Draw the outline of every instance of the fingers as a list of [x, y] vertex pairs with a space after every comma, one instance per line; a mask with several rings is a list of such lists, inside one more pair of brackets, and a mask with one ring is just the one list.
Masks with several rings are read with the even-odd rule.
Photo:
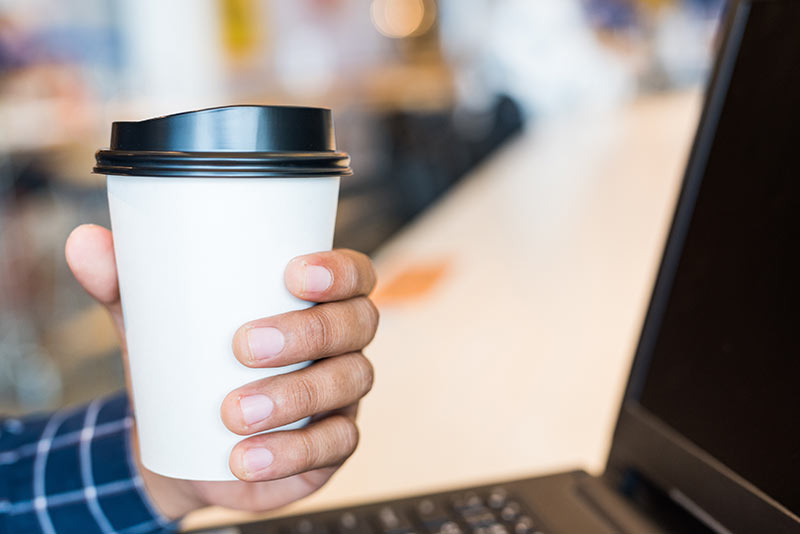
[[346, 249], [340, 249], [332, 251], [316, 253], [295, 258], [290, 261], [285, 272], [285, 283], [290, 292], [301, 299], [317, 302], [325, 302], [342, 300], [362, 295], [368, 295], [375, 286], [376, 276], [370, 259], [362, 253]]
[[375, 377], [371, 363], [360, 353], [351, 353], [339, 357], [326, 359], [299, 371], [271, 377], [248, 384], [228, 394], [222, 403], [221, 414], [224, 424], [235, 433], [245, 435], [279, 427], [312, 415], [345, 407], [355, 403], [371, 389]]
[[239, 361], [248, 367], [274, 367], [361, 350], [370, 343], [376, 332], [379, 320], [378, 310], [367, 297], [358, 297], [346, 301], [321, 304], [305, 310], [295, 311], [247, 323], [238, 329], [233, 338], [233, 351]]
[[352, 419], [359, 399], [371, 389], [373, 381], [373, 367], [359, 351], [374, 338], [378, 322], [378, 310], [366, 297], [374, 288], [376, 276], [368, 256], [349, 250], [337, 250], [303, 256], [291, 260], [285, 272], [286, 287], [295, 295], [305, 300], [326, 303], [312, 308], [257, 320], [244, 325], [234, 334], [233, 346], [237, 359], [251, 367], [272, 367], [321, 358], [316, 364], [301, 370], [254, 382], [231, 392], [222, 403], [221, 414], [224, 424], [235, 433], [245, 435], [274, 429], [309, 416], [333, 412], [302, 429], [259, 434], [238, 443], [230, 455], [230, 468], [238, 478], [248, 481], [262, 481], [323, 473], [329, 477], [330, 468], [339, 465], [354, 451], [358, 441], [358, 431]]
[[65, 250], [66, 260], [76, 279], [91, 296], [110, 310], [118, 329], [122, 329], [122, 317], [112, 235], [108, 229], [96, 225], [84, 224], [74, 229], [66, 241]]
[[284, 478], [300, 473], [338, 465], [345, 461], [356, 449], [359, 437], [356, 425], [348, 416], [336, 414], [314, 423], [305, 428], [299, 430], [261, 434], [242, 441], [235, 446], [230, 456], [230, 467], [235, 476], [246, 481], [260, 481]]

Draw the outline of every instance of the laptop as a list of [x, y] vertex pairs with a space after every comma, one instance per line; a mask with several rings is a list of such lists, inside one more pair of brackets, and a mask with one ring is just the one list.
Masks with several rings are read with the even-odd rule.
[[722, 42], [616, 426], [605, 473], [597, 477], [575, 471], [272, 520], [202, 531], [208, 534], [468, 534], [734, 532], [782, 533], [800, 532], [800, 164], [800, 0], [744, 0], [729, 4]]

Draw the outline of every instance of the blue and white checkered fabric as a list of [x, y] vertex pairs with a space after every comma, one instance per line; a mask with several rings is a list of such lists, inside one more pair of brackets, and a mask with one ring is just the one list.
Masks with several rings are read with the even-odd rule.
[[96, 400], [86, 406], [44, 415], [36, 415], [18, 419], [0, 419], [0, 534], [149, 534], [176, 531], [177, 523], [166, 520], [154, 508], [145, 492], [131, 453], [129, 437], [132, 421], [127, 396], [123, 393], [108, 398]]

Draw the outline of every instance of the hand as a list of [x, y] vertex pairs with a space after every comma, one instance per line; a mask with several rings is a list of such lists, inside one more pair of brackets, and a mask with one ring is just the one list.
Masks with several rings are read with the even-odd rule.
[[[375, 285], [375, 274], [369, 259], [363, 254], [348, 250], [337, 250], [299, 257], [290, 262], [285, 273], [286, 287], [295, 295], [305, 300], [324, 303], [308, 309], [255, 320], [240, 327], [232, 339], [234, 356], [247, 367], [271, 367], [309, 360], [320, 360], [317, 364], [301, 370], [253, 382], [231, 392], [223, 401], [221, 411], [223, 421], [230, 430], [244, 436], [256, 433], [313, 415], [313, 422], [304, 429], [259, 435], [244, 439], [235, 446], [230, 457], [230, 469], [242, 481], [222, 482], [185, 481], [163, 477], [149, 471], [139, 463], [139, 469], [151, 498], [164, 515], [173, 519], [206, 505], [217, 505], [251, 511], [267, 511], [297, 500], [319, 489], [354, 451], [358, 440], [358, 431], [354, 422], [359, 400], [370, 390], [373, 379], [372, 366], [360, 351], [373, 339], [378, 324], [378, 312], [367, 296]], [[99, 226], [81, 225], [73, 231], [66, 243], [66, 259], [76, 278], [91, 296], [108, 309], [120, 336], [127, 377], [127, 351], [111, 232]], [[135, 427], [131, 437], [138, 461]]]

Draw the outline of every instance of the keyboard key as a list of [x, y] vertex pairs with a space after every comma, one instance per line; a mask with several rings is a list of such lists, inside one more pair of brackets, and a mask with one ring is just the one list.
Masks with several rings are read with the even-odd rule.
[[509, 522], [513, 521], [519, 517], [521, 513], [521, 507], [518, 502], [513, 501], [509, 501], [502, 509], [500, 513], [503, 520]]
[[487, 502], [490, 508], [497, 509], [501, 509], [506, 503], [508, 496], [507, 491], [501, 487], [497, 487], [492, 489], [488, 497]]
[[417, 518], [430, 530], [436, 530], [444, 524], [452, 519], [446, 509], [439, 503], [430, 498], [426, 498], [418, 502], [414, 508]]
[[437, 528], [430, 529], [431, 534], [465, 534], [461, 528], [458, 524], [453, 521], [447, 521]]
[[357, 517], [351, 512], [345, 512], [340, 518], [338, 522], [340, 527], [345, 530], [354, 530], [358, 525], [359, 521]]
[[503, 487], [498, 486], [485, 491], [462, 491], [443, 496], [430, 496], [399, 502], [392, 502], [361, 509], [347, 509], [299, 518], [287, 518], [277, 523], [273, 529], [265, 532], [285, 534], [542, 534], [543, 527], [535, 516], [531, 515], [525, 502], [516, 499]]
[[337, 521], [338, 532], [341, 534], [373, 534], [373, 529], [363, 520], [359, 518], [352, 512], [344, 512]]
[[378, 518], [381, 526], [385, 532], [395, 534], [414, 532], [414, 527], [408, 518], [401, 512], [389, 506], [383, 506], [378, 512]]
[[528, 516], [521, 516], [514, 526], [514, 534], [533, 534], [535, 531], [535, 524], [532, 518]]
[[468, 509], [483, 506], [483, 501], [480, 496], [473, 492], [468, 492], [456, 496], [453, 500], [453, 506], [457, 511], [461, 512]]
[[503, 525], [499, 523], [494, 523], [487, 525], [478, 527], [473, 530], [473, 534], [509, 534], [508, 529]]
[[482, 506], [482, 507], [470, 509], [462, 514], [463, 519], [472, 527], [475, 528], [490, 525], [496, 523], [496, 519], [493, 513], [487, 508]]
[[293, 534], [328, 534], [330, 532], [324, 524], [314, 522], [308, 519], [301, 519], [295, 524], [290, 532]]

